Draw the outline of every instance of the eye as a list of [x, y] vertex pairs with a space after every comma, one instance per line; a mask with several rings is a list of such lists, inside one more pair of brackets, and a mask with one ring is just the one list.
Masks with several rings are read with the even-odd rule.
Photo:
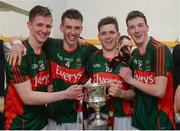
[[100, 35], [104, 36], [104, 35], [108, 34], [105, 32], [101, 32]]
[[117, 33], [118, 32], [112, 31], [110, 31], [109, 34], [113, 35]]
[[130, 30], [134, 30], [135, 28], [135, 26], [129, 26], [128, 29]]
[[49, 29], [53, 28], [52, 27], [52, 25], [47, 25], [46, 27]]
[[138, 24], [138, 27], [143, 27], [144, 25], [145, 24], [142, 23]]

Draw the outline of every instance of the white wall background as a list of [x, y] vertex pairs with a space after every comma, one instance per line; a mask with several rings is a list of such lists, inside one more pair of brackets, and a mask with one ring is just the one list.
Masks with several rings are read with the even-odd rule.
[[[82, 34], [83, 38], [97, 38], [97, 24], [100, 19], [107, 16], [115, 16], [119, 23], [120, 32], [123, 34], [127, 34], [126, 29], [126, 25], [125, 20], [128, 13], [130, 11], [137, 9], [143, 12], [147, 17], [148, 23], [150, 27], [150, 31], [149, 34], [156, 38], [160, 40], [175, 41], [178, 36], [180, 40], [180, 14], [179, 10], [180, 6], [180, 0], [0, 0], [14, 5], [29, 11], [32, 7], [38, 4], [46, 6], [53, 10], [52, 12], [54, 20], [54, 26], [52, 34], [54, 37], [58, 37], [61, 35], [59, 32], [60, 17], [63, 11], [69, 8], [75, 8], [79, 10], [83, 14], [84, 18], [84, 30]], [[28, 31], [26, 27], [26, 23], [29, 17], [23, 15], [12, 12], [0, 12], [0, 34], [7, 35], [20, 35], [28, 36]]]

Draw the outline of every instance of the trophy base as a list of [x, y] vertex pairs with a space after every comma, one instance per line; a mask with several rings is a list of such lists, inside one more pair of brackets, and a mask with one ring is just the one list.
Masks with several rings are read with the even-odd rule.
[[95, 126], [103, 126], [107, 125], [107, 120], [103, 118], [99, 119], [95, 119], [91, 120], [90, 125]]

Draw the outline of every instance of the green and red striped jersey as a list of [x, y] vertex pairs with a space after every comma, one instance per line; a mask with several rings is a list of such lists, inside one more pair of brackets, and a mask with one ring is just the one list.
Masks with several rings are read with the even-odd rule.
[[[119, 72], [122, 67], [126, 67], [127, 66], [126, 64], [122, 62], [118, 62], [113, 69], [109, 65], [109, 60], [103, 56], [102, 50], [100, 51], [95, 53], [91, 55], [88, 61], [88, 63], [86, 67], [88, 76], [91, 78], [91, 82], [94, 83], [107, 84], [111, 83], [112, 80], [116, 80], [120, 81], [121, 85], [122, 85], [122, 89], [126, 90], [129, 88], [128, 86], [119, 75]], [[101, 112], [108, 114], [109, 110], [113, 107], [114, 116], [117, 117], [122, 117], [131, 115], [132, 113], [130, 105], [130, 101], [117, 97], [112, 97], [111, 99], [112, 101], [110, 102], [105, 106], [101, 108]]]
[[132, 121], [133, 126], [139, 129], [152, 129], [150, 130], [157, 129], [171, 129], [175, 128], [174, 123], [173, 97], [174, 96], [172, 72], [172, 58], [171, 53], [168, 47], [152, 38], [150, 38], [150, 40], [147, 45], [146, 49], [146, 53], [142, 55], [140, 55], [138, 49], [135, 49], [132, 53], [133, 58], [130, 64], [131, 69], [132, 69], [134, 74], [134, 78], [144, 83], [150, 84], [154, 84], [155, 80], [154, 81], [154, 77], [161, 76], [166, 76], [168, 79], [167, 86], [165, 94], [163, 98], [159, 98], [152, 96], [140, 91], [141, 90], [136, 90], [136, 98], [134, 108], [134, 112], [133, 116]]
[[[76, 49], [73, 51], [66, 51], [63, 47], [63, 40], [55, 39], [50, 38], [45, 45], [44, 48], [49, 57], [50, 61], [51, 73], [53, 81], [53, 84], [54, 92], [59, 91], [65, 90], [72, 85], [77, 84], [83, 84], [85, 79], [85, 66], [88, 58], [90, 54], [96, 50], [97, 50], [97, 48], [91, 45], [84, 45], [80, 46], [78, 45]], [[66, 99], [66, 100], [59, 101], [49, 105], [49, 114], [51, 114], [52, 119], [56, 120], [58, 124], [59, 123], [73, 123], [77, 121], [77, 112], [75, 108], [75, 101]]]
[[28, 80], [32, 81], [31, 82], [33, 92], [34, 91], [45, 92], [47, 91], [47, 87], [49, 84], [49, 72], [50, 74], [49, 68], [49, 64], [45, 55], [43, 51], [39, 54], [35, 54], [33, 48], [29, 45], [28, 41], [25, 41], [24, 44], [25, 45], [27, 49], [27, 53], [26, 55], [22, 57], [22, 61], [20, 66], [12, 66], [7, 63], [6, 64], [6, 69], [7, 85], [5, 98], [4, 119], [5, 117], [4, 125], [4, 129], [11, 129], [22, 130], [20, 129], [27, 130], [25, 129], [31, 130], [35, 130], [33, 129], [39, 130], [46, 126], [48, 121], [46, 109], [45, 105], [29, 105], [23, 104], [23, 103], [15, 88], [14, 84], [17, 84], [22, 83]]

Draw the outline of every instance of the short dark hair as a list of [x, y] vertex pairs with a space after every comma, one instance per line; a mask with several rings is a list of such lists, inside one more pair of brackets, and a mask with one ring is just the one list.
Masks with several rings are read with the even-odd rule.
[[34, 7], [30, 10], [29, 15], [29, 21], [31, 21], [37, 16], [48, 16], [52, 17], [52, 15], [50, 11], [47, 7], [43, 7], [43, 6], [38, 5]]
[[102, 19], [98, 22], [98, 30], [100, 33], [100, 29], [102, 25], [113, 24], [114, 24], [117, 31], [119, 32], [119, 28], [118, 23], [115, 17], [107, 16], [109, 17], [106, 17]]
[[81, 12], [76, 9], [72, 9], [74, 8], [70, 9], [69, 9], [65, 11], [62, 15], [61, 20], [62, 25], [63, 23], [65, 18], [73, 19], [80, 20], [83, 24], [83, 15], [80, 13]]
[[131, 38], [130, 37], [126, 35], [122, 35], [122, 37], [121, 35], [118, 41], [118, 43], [120, 43], [121, 44], [124, 39], [127, 39], [131, 41]]
[[126, 18], [126, 23], [128, 27], [128, 21], [133, 19], [139, 17], [143, 18], [145, 22], [145, 24], [147, 24], [147, 20], [145, 15], [141, 12], [137, 10], [136, 10], [129, 12]]

